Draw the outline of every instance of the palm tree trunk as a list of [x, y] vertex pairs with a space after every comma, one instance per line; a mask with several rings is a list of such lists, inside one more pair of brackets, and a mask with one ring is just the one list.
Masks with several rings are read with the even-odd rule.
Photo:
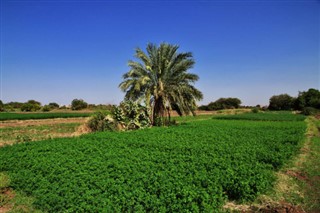
[[[157, 98], [159, 99], [155, 99], [153, 110], [153, 125], [156, 125], [156, 122], [158, 118], [161, 118], [161, 122], [164, 122], [162, 121], [165, 115], [165, 107], [163, 105], [162, 97]], [[163, 126], [163, 123], [162, 124]]]

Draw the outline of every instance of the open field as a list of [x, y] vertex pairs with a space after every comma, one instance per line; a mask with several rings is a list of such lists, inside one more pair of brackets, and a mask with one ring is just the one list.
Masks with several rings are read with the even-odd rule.
[[0, 113], [0, 121], [13, 120], [22, 120], [39, 119], [43, 119], [62, 118], [69, 118], [84, 117], [88, 117], [92, 115], [92, 113], [84, 112], [50, 112], [46, 113], [42, 112], [43, 113]]
[[23, 143], [12, 146], [5, 146], [0, 149], [0, 171], [6, 173], [10, 179], [9, 187], [30, 197], [35, 198], [32, 202], [34, 207], [43, 211], [53, 212], [70, 211], [93, 212], [110, 211], [114, 212], [127, 211], [165, 211], [174, 212], [183, 210], [193, 212], [204, 211], [219, 212], [226, 201], [234, 200], [241, 202], [254, 200], [258, 195], [266, 192], [272, 188], [275, 182], [275, 172], [282, 168], [293, 156], [297, 154], [305, 138], [306, 123], [296, 117], [298, 115], [289, 114], [285, 121], [227, 120], [220, 120], [204, 117], [195, 121], [185, 122], [178, 126], [159, 128], [154, 128], [128, 132], [108, 132], [89, 134], [74, 138], [55, 139], [30, 143]]
[[226, 115], [219, 116], [215, 116], [214, 119], [227, 120], [245, 120], [264, 121], [303, 121], [306, 117], [306, 116], [298, 114], [293, 117], [291, 112], [261, 112], [259, 113], [245, 113], [232, 115], [224, 116]]
[[[38, 117], [44, 114], [43, 119], [17, 120], [8, 120], [0, 121], [0, 146], [7, 144], [12, 144], [22, 142], [42, 140], [55, 138], [66, 137], [71, 137], [77, 135], [83, 134], [83, 132], [77, 131], [78, 127], [86, 122], [90, 118], [86, 117], [79, 117], [57, 118], [45, 118], [47, 113], [37, 113]], [[233, 109], [231, 110], [209, 111], [197, 111], [197, 116], [186, 116], [180, 117], [176, 114], [172, 113], [173, 118], [178, 122], [185, 122], [197, 120], [202, 120], [212, 118], [211, 116], [225, 114], [223, 115], [243, 113], [249, 111], [246, 109]], [[65, 113], [60, 113], [61, 116], [69, 112], [65, 112], [63, 112]], [[94, 112], [89, 112], [85, 112], [92, 115]], [[84, 113], [78, 113], [82, 115]]]
[[26, 142], [42, 140], [61, 137], [71, 137], [77, 129], [81, 124], [79, 123], [53, 123], [49, 124], [35, 125], [24, 126], [12, 127], [0, 128], [0, 147], [6, 144], [10, 144], [22, 142]]

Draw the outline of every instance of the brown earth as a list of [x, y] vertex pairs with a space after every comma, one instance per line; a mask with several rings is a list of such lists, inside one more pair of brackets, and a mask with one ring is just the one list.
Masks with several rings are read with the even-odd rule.
[[48, 125], [52, 124], [69, 123], [83, 123], [89, 118], [57, 118], [53, 119], [42, 119], [24, 120], [15, 120], [1, 121], [0, 124], [0, 128], [13, 127], [31, 126]]
[[[9, 201], [13, 199], [15, 196], [14, 192], [10, 189], [9, 188], [5, 188], [0, 191], [0, 195], [2, 199], [1, 198], [0, 209], [0, 213], [4, 213], [9, 212], [12, 208], [12, 207], [9, 203]], [[4, 205], [1, 205], [2, 204]]]

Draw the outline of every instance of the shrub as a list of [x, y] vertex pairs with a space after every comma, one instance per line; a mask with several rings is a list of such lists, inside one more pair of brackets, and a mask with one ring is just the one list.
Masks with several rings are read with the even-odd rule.
[[52, 110], [52, 109], [49, 105], [45, 105], [44, 107], [43, 105], [42, 111], [44, 112], [48, 112]]
[[317, 114], [318, 110], [316, 108], [310, 107], [305, 107], [304, 109], [303, 107], [302, 114], [309, 116], [307, 115], [313, 115]]
[[50, 103], [49, 102], [48, 106], [53, 109], [58, 109], [59, 108], [59, 104], [58, 104], [54, 102]]
[[21, 110], [22, 111], [28, 112], [32, 112], [37, 111], [41, 109], [41, 106], [37, 104], [27, 103], [26, 103], [22, 105]]
[[200, 110], [215, 110], [228, 109], [232, 109], [239, 108], [241, 103], [241, 100], [237, 98], [232, 98], [228, 97], [230, 98], [221, 98], [217, 100], [214, 102], [209, 103], [208, 105], [204, 105], [199, 107]]
[[64, 105], [60, 107], [58, 108], [60, 109], [66, 109], [68, 108]]
[[91, 131], [105, 131], [131, 130], [149, 127], [151, 124], [147, 108], [137, 103], [130, 101], [125, 101], [118, 106], [114, 106], [112, 110], [111, 115], [106, 116], [106, 114], [102, 112], [99, 112], [90, 119], [87, 124]]
[[258, 113], [259, 112], [259, 108], [255, 107], [251, 109], [251, 112], [254, 113]]
[[117, 129], [116, 121], [115, 123], [114, 120], [111, 116], [108, 116], [104, 113], [100, 111], [93, 115], [93, 117], [89, 120], [87, 124], [91, 131], [107, 131], [105, 130], [113, 131]]
[[74, 99], [71, 104], [71, 109], [74, 110], [79, 110], [87, 108], [88, 105], [84, 100], [80, 99]]

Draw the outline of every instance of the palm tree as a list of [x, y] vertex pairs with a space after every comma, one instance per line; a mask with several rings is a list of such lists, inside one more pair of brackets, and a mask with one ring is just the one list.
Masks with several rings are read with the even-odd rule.
[[146, 53], [139, 48], [136, 49], [135, 57], [140, 60], [138, 62], [130, 60], [128, 63], [130, 70], [123, 75], [123, 81], [119, 86], [122, 91], [125, 92], [125, 99], [135, 101], [140, 101], [144, 100], [146, 104], [151, 110], [153, 125], [158, 117], [162, 119], [167, 115], [170, 120], [170, 111], [175, 110], [180, 115], [192, 113], [194, 116], [194, 111], [196, 108], [196, 101], [201, 100], [203, 96], [201, 92], [193, 86], [193, 83], [199, 79], [199, 78], [196, 74], [188, 73], [188, 69], [192, 68], [195, 63], [191, 52], [181, 53], [177, 52], [179, 46], [165, 43], [161, 43], [158, 48], [155, 44], [149, 43], [146, 49]]

